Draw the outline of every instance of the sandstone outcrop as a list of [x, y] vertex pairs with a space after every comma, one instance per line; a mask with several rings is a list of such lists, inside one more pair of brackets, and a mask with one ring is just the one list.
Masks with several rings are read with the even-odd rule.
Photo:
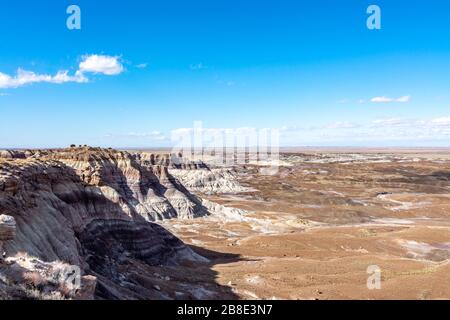
[[154, 221], [173, 218], [192, 218], [207, 215], [208, 211], [201, 205], [201, 200], [186, 190], [168, 171], [170, 156], [156, 156], [149, 155], [150, 161], [144, 160], [127, 152], [89, 148], [83, 148], [75, 150], [70, 149], [51, 153], [47, 157], [63, 163], [73, 169], [83, 182], [100, 188], [105, 197], [115, 202], [120, 201], [126, 211], [135, 212], [149, 221]]
[[211, 169], [203, 167], [204, 168], [196, 168], [198, 167], [188, 168], [185, 167], [180, 169], [176, 168], [169, 171], [175, 177], [191, 192], [199, 192], [207, 194], [236, 193], [252, 191], [251, 189], [241, 186], [237, 180], [236, 175], [238, 174], [227, 168], [215, 168]]

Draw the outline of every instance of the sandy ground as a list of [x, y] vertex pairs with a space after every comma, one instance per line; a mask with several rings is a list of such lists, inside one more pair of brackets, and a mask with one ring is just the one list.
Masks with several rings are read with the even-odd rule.
[[[270, 176], [260, 174], [261, 167], [253, 166], [240, 167], [240, 184], [259, 191], [245, 193], [202, 196], [226, 206], [248, 210], [247, 214], [228, 217], [213, 216], [194, 220], [163, 222], [165, 226], [200, 253], [211, 259], [216, 283], [222, 287], [227, 287], [238, 299], [450, 299], [450, 164], [441, 153], [420, 153], [420, 159], [415, 155], [370, 154], [344, 155], [340, 153], [305, 155], [289, 153], [281, 157], [291, 165], [279, 169], [277, 174]], [[377, 266], [381, 272], [381, 288], [370, 290], [367, 286], [369, 266]]]

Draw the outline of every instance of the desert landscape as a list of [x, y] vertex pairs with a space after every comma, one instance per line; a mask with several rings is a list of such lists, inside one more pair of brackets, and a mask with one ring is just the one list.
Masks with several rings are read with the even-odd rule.
[[[130, 318], [140, 304], [145, 315], [159, 313], [181, 319], [256, 317], [280, 318], [282, 312], [304, 316], [309, 305], [314, 317], [344, 307], [345, 317], [374, 311], [385, 313], [388, 304], [417, 315], [419, 309], [426, 317], [435, 310], [436, 300], [450, 301], [450, 42], [449, 1], [274, 1], [186, 0], [162, 1], [4, 0], [0, 12], [0, 266], [0, 309], [11, 303], [13, 312], [64, 315], [73, 302], [48, 305], [33, 300], [75, 300], [82, 318], [87, 314], [84, 301], [100, 301], [99, 310]], [[31, 301], [38, 308], [18, 308], [15, 301]], [[418, 300], [432, 301], [429, 313]], [[135, 301], [128, 307], [116, 301]]]
[[[450, 299], [450, 155], [446, 149], [291, 148], [282, 150], [276, 171], [267, 172], [267, 163], [247, 163], [224, 166], [216, 164], [210, 156], [200, 160], [184, 155], [152, 150], [119, 150], [84, 147], [73, 147], [65, 149], [41, 150], [3, 150], [0, 154], [0, 237], [5, 253], [0, 264], [0, 298], [8, 299], [321, 299]], [[67, 266], [78, 266], [81, 273], [80, 287], [69, 288], [58, 276]], [[369, 266], [378, 266], [382, 283], [378, 289], [370, 290], [367, 285]]]

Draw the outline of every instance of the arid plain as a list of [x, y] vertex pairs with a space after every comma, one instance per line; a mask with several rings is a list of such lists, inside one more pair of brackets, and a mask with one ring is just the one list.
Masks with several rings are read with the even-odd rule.
[[[281, 154], [279, 171], [273, 175], [261, 174], [262, 167], [257, 165], [243, 165], [228, 169], [245, 190], [239, 192], [211, 193], [198, 192], [202, 197], [230, 208], [243, 209], [240, 214], [215, 215], [191, 220], [167, 220], [161, 223], [202, 255], [211, 259], [217, 285], [230, 288], [236, 298], [247, 299], [450, 299], [450, 155], [446, 150], [414, 149], [291, 149]], [[381, 272], [381, 289], [368, 290], [367, 283], [369, 266], [378, 266]]]
[[[278, 161], [244, 161], [225, 166], [217, 164], [217, 158], [211, 156], [194, 159], [186, 154], [152, 150], [122, 151], [81, 146], [54, 150], [0, 150], [0, 244], [3, 249], [0, 259], [0, 299], [197, 299], [450, 299], [450, 155], [446, 149], [291, 149], [282, 151]], [[81, 283], [75, 287], [63, 275], [75, 266]]]

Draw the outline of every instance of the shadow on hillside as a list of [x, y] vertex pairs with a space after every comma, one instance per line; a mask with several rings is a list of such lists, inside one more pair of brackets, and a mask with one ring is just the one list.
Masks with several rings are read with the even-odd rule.
[[233, 291], [231, 287], [219, 285], [217, 281], [218, 276], [217, 272], [213, 270], [213, 266], [220, 264], [229, 264], [241, 261], [244, 259], [238, 254], [226, 253], [214, 251], [204, 248], [192, 245], [188, 245], [188, 247], [201, 256], [206, 258], [210, 261], [196, 266], [192, 266], [192, 276], [200, 280], [205, 276], [205, 280], [202, 285], [207, 285], [214, 288], [216, 295], [210, 298], [217, 299], [234, 300], [238, 300], [239, 296]]
[[[218, 261], [230, 263], [239, 260], [238, 256], [209, 251], [201, 248], [192, 248], [200, 255], [204, 254], [210, 259], [210, 263], [193, 262], [185, 263], [177, 263], [191, 253], [191, 249], [160, 225], [146, 221], [133, 210], [125, 212], [122, 206], [132, 209], [120, 200], [114, 202], [104, 196], [100, 188], [88, 184], [79, 177], [74, 169], [61, 163], [57, 166], [40, 164], [35, 168], [20, 175], [23, 188], [18, 189], [17, 194], [7, 191], [0, 191], [0, 214], [12, 215], [17, 221], [17, 238], [7, 245], [7, 252], [12, 255], [22, 251], [48, 262], [59, 260], [80, 266], [84, 274], [97, 276], [96, 299], [140, 299], [144, 300], [159, 299], [238, 299], [230, 288], [216, 284], [217, 274], [211, 267]], [[30, 199], [26, 204], [16, 201], [18, 197], [22, 199]], [[114, 189], [118, 188], [119, 184], [111, 184]]]
[[[142, 202], [144, 198], [137, 198], [138, 190], [142, 197], [147, 197], [149, 192], [161, 198], [166, 199], [166, 204], [169, 208], [165, 214], [159, 213], [156, 214], [160, 219], [175, 218], [179, 215], [177, 211], [167, 197], [168, 195], [169, 187], [180, 192], [190, 201], [195, 205], [194, 212], [194, 217], [204, 216], [209, 214], [208, 209], [202, 205], [202, 201], [188, 190], [174, 177], [167, 171], [164, 174], [165, 183], [171, 185], [167, 186], [160, 182], [160, 178], [155, 174], [154, 170], [159, 170], [164, 171], [165, 169], [159, 165], [155, 165], [150, 168], [145, 165], [140, 165], [134, 158], [130, 158], [130, 163], [132, 168], [139, 172], [140, 176], [139, 184], [133, 187], [137, 189], [134, 192], [127, 183], [127, 179], [125, 174], [117, 165], [114, 172], [116, 181], [115, 182], [107, 172], [102, 172], [101, 176], [104, 177], [103, 184], [112, 188], [118, 192], [122, 196], [128, 199], [127, 206], [132, 209], [128, 201], [135, 202]], [[149, 220], [155, 217], [149, 216]]]

